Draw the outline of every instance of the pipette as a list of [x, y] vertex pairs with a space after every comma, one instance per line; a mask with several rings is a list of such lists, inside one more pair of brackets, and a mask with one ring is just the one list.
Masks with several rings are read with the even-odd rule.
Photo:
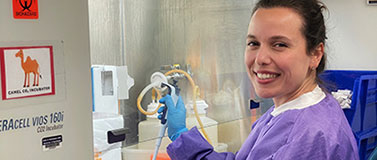
[[[156, 160], [157, 155], [163, 138], [165, 134], [167, 126], [167, 113], [168, 109], [166, 105], [165, 106], [163, 112], [162, 111], [161, 122], [162, 126], [161, 126], [157, 141], [156, 142], [155, 151], [153, 156], [153, 160]], [[172, 98], [174, 106], [175, 107], [177, 103], [178, 99], [178, 95], [176, 92], [176, 91], [175, 87], [167, 83], [163, 82], [161, 84], [162, 89], [163, 87], [167, 87], [169, 91], [169, 93], [168, 93]]]

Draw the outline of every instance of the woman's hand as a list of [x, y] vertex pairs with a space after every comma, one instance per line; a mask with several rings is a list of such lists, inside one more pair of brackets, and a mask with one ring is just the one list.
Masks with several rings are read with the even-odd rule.
[[174, 103], [170, 95], [166, 95], [166, 96], [160, 99], [159, 101], [160, 103], [165, 104], [165, 106], [161, 106], [159, 110], [158, 111], [159, 115], [158, 118], [161, 119], [163, 110], [164, 110], [166, 106], [168, 108], [167, 113], [168, 137], [173, 141], [177, 138], [178, 138], [181, 133], [188, 131], [186, 127], [186, 111], [185, 106], [182, 100], [181, 96], [179, 96], [176, 106]]

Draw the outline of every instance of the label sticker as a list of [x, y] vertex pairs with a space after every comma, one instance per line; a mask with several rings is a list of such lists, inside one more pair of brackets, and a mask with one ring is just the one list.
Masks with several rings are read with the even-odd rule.
[[38, 0], [13, 0], [13, 17], [16, 19], [38, 19], [39, 17], [38, 4]]
[[52, 149], [56, 149], [62, 147], [62, 144], [63, 140], [62, 135], [55, 135], [57, 136], [53, 136], [42, 138], [42, 145], [43, 151], [47, 151]]
[[1, 71], [2, 99], [4, 100], [20, 98], [40, 96], [47, 95], [55, 95], [55, 88], [54, 71], [52, 46], [34, 46], [32, 47], [18, 47], [0, 48]]

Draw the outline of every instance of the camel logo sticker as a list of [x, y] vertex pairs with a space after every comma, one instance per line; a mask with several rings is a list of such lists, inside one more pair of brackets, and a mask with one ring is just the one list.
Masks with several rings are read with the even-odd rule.
[[20, 98], [40, 96], [47, 95], [55, 95], [54, 75], [53, 60], [52, 46], [39, 46], [37, 47], [18, 47], [0, 48], [1, 70], [2, 98], [4, 100]]
[[23, 87], [29, 87], [30, 85], [30, 74], [33, 73], [34, 75], [34, 79], [32, 87], [33, 86], [39, 86], [39, 78], [42, 78], [39, 72], [39, 65], [37, 61], [36, 60], [32, 60], [29, 56], [26, 58], [26, 61], [24, 61], [24, 54], [22, 49], [20, 49], [15, 55], [16, 57], [20, 57], [21, 61], [21, 66], [25, 74], [25, 78]]

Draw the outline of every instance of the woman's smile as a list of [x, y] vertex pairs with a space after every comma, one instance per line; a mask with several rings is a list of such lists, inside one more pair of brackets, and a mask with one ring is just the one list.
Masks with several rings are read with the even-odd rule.
[[258, 72], [254, 72], [255, 78], [256, 76], [256, 80], [259, 84], [263, 85], [264, 84], [268, 84], [273, 82], [281, 75], [278, 73], [276, 73], [268, 71], [256, 71]]

